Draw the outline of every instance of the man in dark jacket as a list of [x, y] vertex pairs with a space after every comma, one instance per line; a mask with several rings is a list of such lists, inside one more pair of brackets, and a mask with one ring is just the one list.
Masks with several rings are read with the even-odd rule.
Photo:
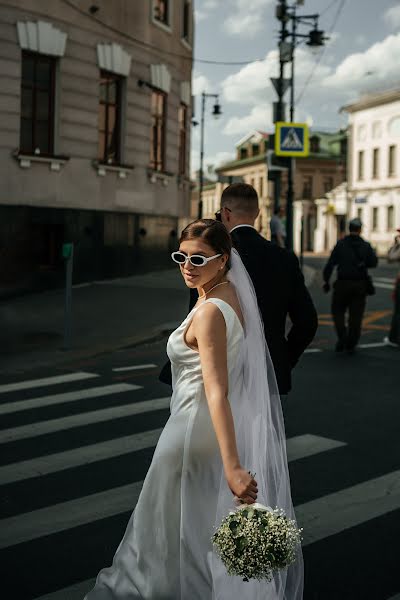
[[[257, 191], [249, 184], [237, 183], [226, 187], [221, 198], [221, 208], [216, 216], [220, 218], [231, 233], [234, 246], [237, 250], [252, 280], [264, 325], [266, 339], [275, 371], [280, 394], [285, 395], [291, 390], [291, 372], [302, 354], [314, 337], [318, 324], [316, 311], [309, 293], [305, 285], [296, 255], [264, 239], [253, 226], [259, 211]], [[285, 334], [287, 315], [293, 323], [287, 337]], [[167, 382], [166, 369], [162, 369], [161, 380]], [[191, 308], [196, 303], [196, 295], [191, 293]]]
[[[349, 230], [350, 234], [338, 242], [332, 252], [323, 272], [324, 285], [323, 289], [327, 293], [330, 289], [329, 281], [334, 268], [337, 267], [337, 279], [334, 285], [331, 308], [338, 339], [335, 350], [341, 352], [346, 349], [349, 353], [353, 353], [361, 335], [361, 325], [366, 303], [367, 295], [373, 293], [371, 280], [368, 274], [368, 269], [376, 267], [378, 263], [377, 256], [370, 244], [361, 237], [362, 224], [360, 219], [355, 218], [349, 222]], [[345, 322], [345, 316], [347, 309], [349, 314], [347, 328]]]

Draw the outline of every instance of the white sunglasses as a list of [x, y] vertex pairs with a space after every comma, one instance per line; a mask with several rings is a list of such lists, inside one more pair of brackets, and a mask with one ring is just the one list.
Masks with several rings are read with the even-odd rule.
[[207, 257], [200, 255], [196, 255], [188, 256], [180, 251], [176, 251], [171, 254], [173, 261], [181, 265], [185, 265], [188, 260], [193, 266], [198, 267], [204, 266], [210, 261], [216, 258], [221, 256], [221, 254], [217, 254], [211, 257]]

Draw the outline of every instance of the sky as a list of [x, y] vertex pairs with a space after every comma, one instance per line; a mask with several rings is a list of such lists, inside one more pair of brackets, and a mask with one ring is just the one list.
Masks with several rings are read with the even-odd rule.
[[[200, 96], [202, 91], [218, 94], [223, 114], [219, 121], [212, 118], [213, 98], [207, 99], [205, 125], [205, 170], [209, 164], [216, 166], [235, 157], [235, 143], [254, 130], [272, 131], [272, 104], [277, 98], [269, 78], [278, 76], [279, 68], [277, 46], [280, 23], [275, 17], [276, 0], [195, 0], [195, 36], [193, 80], [193, 93], [195, 97], [195, 119], [200, 120]], [[296, 106], [295, 121], [306, 121], [314, 128], [328, 131], [347, 126], [347, 114], [338, 112], [342, 106], [359, 98], [362, 94], [400, 86], [400, 0], [307, 0], [298, 9], [298, 15], [320, 13], [319, 26], [330, 38], [323, 50], [316, 52], [302, 43], [295, 50], [295, 90]], [[199, 168], [200, 126], [192, 126], [192, 173]], [[230, 62], [249, 62], [244, 65], [219, 65], [203, 63], [202, 60]], [[299, 32], [308, 33], [311, 26], [300, 27]], [[289, 77], [289, 65], [285, 74]], [[288, 91], [285, 100], [290, 100]]]

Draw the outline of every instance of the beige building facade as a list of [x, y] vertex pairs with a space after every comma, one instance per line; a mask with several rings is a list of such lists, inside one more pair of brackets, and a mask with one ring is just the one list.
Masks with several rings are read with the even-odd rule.
[[75, 280], [122, 275], [149, 267], [156, 261], [166, 259], [181, 220], [190, 213], [189, 155], [190, 145], [192, 47], [193, 39], [193, 6], [191, 0], [145, 0], [138, 2], [123, 0], [88, 2], [81, 0], [6, 0], [0, 4], [0, 176], [0, 241], [1, 249], [0, 270], [4, 281], [48, 273], [49, 283], [61, 269], [60, 251], [63, 243], [75, 242]]
[[[331, 134], [314, 130], [311, 134], [311, 151], [308, 157], [296, 160], [296, 166], [294, 186], [295, 193], [294, 212], [294, 247], [296, 252], [300, 252], [301, 239], [303, 235], [303, 249], [314, 251], [314, 235], [317, 225], [317, 199], [323, 197], [345, 180], [346, 135], [342, 133]], [[269, 240], [270, 235], [269, 224], [274, 208], [274, 182], [268, 178], [269, 171], [267, 157], [268, 150], [271, 145], [271, 134], [259, 131], [253, 131], [236, 144], [236, 160], [222, 165], [216, 170], [219, 181], [206, 187], [203, 192], [203, 216], [212, 217], [215, 211], [219, 208], [221, 192], [230, 182], [241, 181], [250, 184], [256, 189], [259, 197], [260, 214], [256, 223], [257, 230]], [[280, 204], [285, 207], [287, 194], [287, 175], [283, 170], [281, 187]], [[198, 189], [194, 189], [192, 198], [198, 199]], [[192, 206], [197, 206], [195, 201]]]
[[377, 250], [381, 254], [385, 254], [393, 242], [396, 231], [400, 226], [400, 88], [365, 96], [343, 109], [349, 114], [349, 158], [348, 175], [349, 179], [348, 194], [348, 212], [351, 217], [359, 217], [363, 223], [363, 234]]

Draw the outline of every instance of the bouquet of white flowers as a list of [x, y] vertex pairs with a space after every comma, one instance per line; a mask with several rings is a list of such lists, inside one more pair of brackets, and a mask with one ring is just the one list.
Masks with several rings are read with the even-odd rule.
[[242, 577], [245, 582], [253, 579], [271, 581], [274, 573], [292, 564], [296, 559], [296, 552], [301, 542], [301, 529], [297, 528], [296, 522], [288, 518], [282, 509], [273, 509], [257, 503], [251, 505], [243, 504], [236, 510], [231, 512], [224, 519], [212, 538], [213, 543], [227, 570], [228, 574]]

